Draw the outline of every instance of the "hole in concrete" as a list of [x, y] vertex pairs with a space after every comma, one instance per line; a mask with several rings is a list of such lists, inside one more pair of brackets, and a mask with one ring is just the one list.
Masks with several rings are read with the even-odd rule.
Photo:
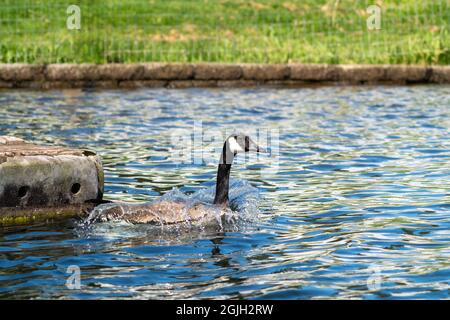
[[71, 188], [71, 190], [72, 194], [76, 194], [80, 191], [81, 187], [82, 186], [78, 183], [74, 183]]
[[29, 188], [28, 186], [23, 186], [19, 188], [18, 192], [18, 196], [19, 198], [23, 198], [28, 194]]

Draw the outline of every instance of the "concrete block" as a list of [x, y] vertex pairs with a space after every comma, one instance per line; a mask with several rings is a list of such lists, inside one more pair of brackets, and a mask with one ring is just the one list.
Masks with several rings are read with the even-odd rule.
[[194, 68], [191, 64], [171, 63], [146, 63], [148, 64], [143, 64], [144, 68], [142, 79], [147, 80], [183, 80], [192, 79], [194, 74]]
[[101, 65], [98, 65], [97, 69], [98, 73], [99, 79], [106, 80], [127, 80], [142, 79], [144, 75], [145, 69], [143, 65], [137, 64], [105, 64]]
[[229, 64], [207, 63], [203, 63], [194, 65], [194, 78], [197, 80], [236, 80], [241, 78], [242, 74], [242, 68], [238, 65]]
[[338, 78], [338, 70], [335, 65], [315, 64], [289, 64], [290, 72], [290, 80], [315, 81], [336, 81]]
[[273, 80], [279, 80], [288, 79], [290, 75], [290, 69], [288, 65], [282, 64], [242, 64], [241, 66], [243, 74], [243, 79], [248, 80], [260, 80], [264, 81]]
[[338, 73], [338, 80], [344, 82], [354, 83], [365, 82], [369, 82], [369, 83], [382, 81], [386, 79], [386, 70], [384, 66], [376, 65], [341, 65], [337, 67]]
[[425, 83], [429, 81], [430, 73], [429, 68], [424, 66], [399, 65], [390, 65], [386, 67], [386, 77], [389, 81], [396, 82], [410, 82]]
[[431, 82], [436, 83], [449, 84], [450, 82], [450, 66], [435, 66], [432, 68], [431, 81]]
[[0, 80], [9, 81], [23, 81], [44, 80], [44, 71], [46, 67], [43, 65], [19, 64], [0, 64]]
[[45, 207], [50, 218], [54, 212], [50, 208], [59, 208], [77, 205], [82, 205], [88, 202], [98, 202], [102, 200], [104, 184], [103, 170], [100, 158], [95, 152], [83, 149], [74, 149], [50, 146], [42, 146], [31, 144], [17, 138], [0, 136], [0, 218], [6, 221], [11, 208], [17, 208], [34, 210]]
[[91, 80], [96, 80], [101, 79], [97, 69], [97, 66], [93, 64], [51, 64], [47, 66], [45, 72], [45, 76], [47, 80], [54, 81], [62, 81], [66, 82], [68, 81]]

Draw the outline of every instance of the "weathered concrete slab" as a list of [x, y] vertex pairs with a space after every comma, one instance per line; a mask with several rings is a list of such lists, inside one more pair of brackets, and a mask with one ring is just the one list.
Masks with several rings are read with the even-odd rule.
[[41, 81], [45, 80], [44, 73], [45, 69], [45, 65], [16, 64], [0, 64], [0, 80], [9, 81]]
[[243, 77], [244, 80], [278, 80], [289, 79], [290, 73], [290, 69], [288, 65], [278, 64], [269, 64], [265, 65], [255, 64], [243, 64], [241, 65]]
[[98, 202], [102, 200], [104, 184], [103, 170], [100, 158], [95, 152], [89, 150], [37, 145], [28, 143], [20, 139], [9, 137], [0, 136], [0, 221], [18, 221], [26, 220], [30, 216], [29, 212], [34, 212], [31, 216], [34, 221], [37, 215], [44, 215], [38, 219], [48, 219], [56, 216], [67, 215], [71, 212], [75, 215], [80, 213], [80, 207], [90, 202]]
[[386, 78], [386, 69], [384, 66], [362, 65], [356, 65], [358, 66], [350, 65], [341, 65], [335, 69], [337, 69], [337, 79], [341, 82], [356, 84], [361, 82], [376, 83], [383, 82]]
[[315, 81], [313, 82], [326, 81], [338, 81], [338, 67], [333, 65], [319, 64], [289, 64], [290, 72], [290, 79], [292, 80]]
[[[415, 66], [385, 66], [386, 73], [385, 78], [395, 82], [418, 83], [425, 83], [430, 82], [430, 78], [432, 74], [433, 70], [432, 68], [421, 67]], [[434, 70], [438, 70], [437, 68]]]
[[450, 83], [450, 66], [391, 65], [338, 65], [293, 63], [285, 64], [248, 64], [202, 63], [195, 64], [185, 63], [149, 63], [121, 64], [113, 63], [100, 65], [90, 64], [62, 64], [40, 65], [12, 64], [0, 64], [0, 88], [32, 88], [36, 89], [71, 88], [98, 88], [102, 89], [117, 88], [161, 87], [174, 88], [199, 87], [227, 87], [256, 86], [268, 85], [273, 86], [296, 86], [301, 87], [316, 84], [326, 85], [335, 84], [349, 84], [353, 85], [364, 84], [422, 84], [433, 83], [446, 84]]
[[450, 66], [442, 66], [440, 67], [436, 67], [432, 68], [432, 70], [430, 78], [430, 82], [437, 83], [445, 84], [449, 84], [450, 82]]
[[208, 64], [198, 64], [194, 66], [194, 78], [197, 80], [234, 80], [241, 79], [243, 72], [241, 67], [237, 65], [229, 64], [217, 64], [212, 63]]
[[192, 79], [194, 75], [194, 69], [193, 65], [189, 64], [170, 63], [148, 63], [143, 65], [144, 69], [141, 79], [135, 79], [138, 80], [183, 80]]
[[87, 203], [85, 204], [67, 205], [63, 205], [51, 207], [30, 207], [26, 208], [18, 207], [0, 207], [0, 226], [8, 226], [28, 224], [40, 222], [49, 222], [69, 218], [86, 216], [95, 206], [95, 204]]
[[101, 79], [100, 78], [96, 65], [90, 64], [52, 64], [45, 67], [45, 77], [47, 81], [55, 82], [59, 81], [67, 82], [72, 81], [89, 80], [93, 81]]

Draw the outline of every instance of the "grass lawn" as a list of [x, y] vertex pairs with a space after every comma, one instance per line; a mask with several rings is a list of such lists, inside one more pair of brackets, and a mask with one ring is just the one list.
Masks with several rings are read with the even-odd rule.
[[[301, 62], [308, 63], [396, 63], [419, 64], [450, 64], [450, 1], [444, 0], [349, 1], [345, 0], [257, 0], [253, 1], [235, 0], [119, 0], [102, 1], [96, 0], [2, 0], [0, 6], [0, 62], [49, 63], [94, 63], [159, 61], [182, 62], [238, 62], [271, 63]], [[365, 8], [377, 2], [381, 8], [381, 30], [368, 30], [366, 20], [369, 16]], [[68, 30], [66, 26], [67, 6], [77, 4], [81, 10], [81, 30]]]

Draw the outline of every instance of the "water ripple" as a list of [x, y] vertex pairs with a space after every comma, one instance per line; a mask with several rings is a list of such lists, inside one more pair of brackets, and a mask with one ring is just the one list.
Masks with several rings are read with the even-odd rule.
[[[355, 298], [366, 299], [437, 299], [450, 297], [450, 200], [449, 169], [450, 87], [444, 86], [379, 87], [330, 87], [295, 90], [283, 89], [212, 89], [109, 91], [74, 90], [52, 91], [1, 91], [0, 96], [0, 134], [13, 135], [41, 143], [93, 148], [102, 155], [105, 171], [105, 197], [112, 200], [135, 201], [152, 201], [176, 188], [189, 195], [214, 186], [216, 157], [199, 164], [174, 162], [176, 145], [171, 138], [173, 132], [191, 133], [196, 122], [201, 121], [205, 131], [222, 133], [226, 130], [266, 128], [279, 130], [280, 144], [278, 158], [263, 158], [234, 166], [232, 175], [257, 187], [261, 193], [259, 218], [242, 228], [222, 229], [212, 228], [163, 230], [149, 226], [122, 224], [104, 225], [96, 232], [86, 232], [71, 221], [50, 225], [3, 228], [0, 232], [0, 298], [126, 298], [156, 298], [163, 299], [196, 298], [307, 299]], [[81, 290], [70, 290], [65, 286], [70, 264], [81, 267]]]

